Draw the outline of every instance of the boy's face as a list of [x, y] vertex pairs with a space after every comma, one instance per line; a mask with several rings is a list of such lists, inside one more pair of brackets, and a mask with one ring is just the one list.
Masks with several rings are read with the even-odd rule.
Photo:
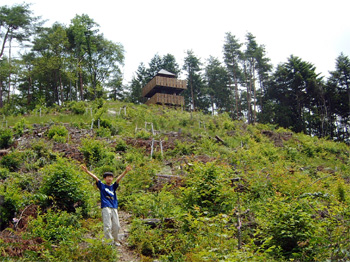
[[106, 184], [109, 185], [111, 185], [113, 181], [113, 176], [106, 176], [104, 179]]

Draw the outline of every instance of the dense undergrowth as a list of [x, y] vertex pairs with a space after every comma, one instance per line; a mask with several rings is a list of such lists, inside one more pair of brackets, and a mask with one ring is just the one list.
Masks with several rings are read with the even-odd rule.
[[[121, 173], [128, 163], [134, 168], [122, 181], [118, 194], [121, 209], [132, 213], [132, 223], [128, 243], [141, 257], [143, 261], [267, 261], [345, 261], [350, 259], [350, 226], [349, 191], [350, 173], [349, 146], [324, 139], [320, 139], [261, 124], [251, 125], [232, 120], [225, 114], [213, 116], [176, 110], [158, 106], [152, 107], [99, 100], [94, 103], [74, 102], [61, 108], [42, 108], [27, 115], [7, 116], [0, 131], [0, 147], [9, 151], [0, 157], [0, 195], [4, 196], [1, 207], [1, 224], [0, 251], [2, 258], [8, 261], [114, 261], [119, 257], [116, 249], [103, 243], [97, 190], [90, 178], [78, 168], [82, 162], [100, 176], [105, 170]], [[155, 224], [144, 223], [150, 218], [157, 219]], [[151, 156], [152, 138], [155, 146]]]

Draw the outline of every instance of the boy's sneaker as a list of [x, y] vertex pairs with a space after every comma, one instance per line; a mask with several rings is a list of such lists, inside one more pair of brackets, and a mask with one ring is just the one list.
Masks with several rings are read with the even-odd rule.
[[123, 245], [119, 242], [114, 242], [114, 245], [116, 246], [120, 246]]

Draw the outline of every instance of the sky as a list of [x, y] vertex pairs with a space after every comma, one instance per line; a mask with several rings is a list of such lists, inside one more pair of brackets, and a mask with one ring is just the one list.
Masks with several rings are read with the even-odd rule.
[[[342, 51], [345, 55], [350, 56], [350, 23], [349, 16], [350, 0], [292, 0], [218, 0], [214, 1], [180, 0], [173, 1], [147, 0], [102, 0], [98, 1], [78, 0], [29, 0], [25, 3], [31, 3], [31, 9], [35, 15], [47, 21], [45, 25], [50, 27], [55, 21], [69, 26], [71, 20], [76, 15], [86, 14], [100, 25], [100, 31], [109, 40], [123, 44], [125, 52], [125, 61], [122, 69], [124, 76], [124, 84], [129, 84], [141, 61], [147, 65], [155, 54], [162, 56], [169, 53], [175, 56], [177, 63], [182, 67], [184, 58], [187, 50], [193, 50], [194, 54], [201, 59], [203, 65], [210, 56], [218, 57], [222, 62], [225, 33], [230, 32], [244, 44], [248, 31], [256, 37], [257, 44], [265, 46], [266, 54], [275, 68], [280, 63], [287, 62], [288, 57], [294, 55], [316, 66], [316, 72], [327, 78], [329, 71], [335, 70], [335, 61]], [[7, 0], [0, 0], [0, 6], [23, 3], [23, 1]]]

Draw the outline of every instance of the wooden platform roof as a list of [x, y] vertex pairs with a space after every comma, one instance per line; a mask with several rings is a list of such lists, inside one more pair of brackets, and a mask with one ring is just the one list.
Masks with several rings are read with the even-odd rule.
[[167, 77], [176, 78], [176, 75], [166, 70], [162, 69], [155, 75], [158, 76], [163, 76]]

